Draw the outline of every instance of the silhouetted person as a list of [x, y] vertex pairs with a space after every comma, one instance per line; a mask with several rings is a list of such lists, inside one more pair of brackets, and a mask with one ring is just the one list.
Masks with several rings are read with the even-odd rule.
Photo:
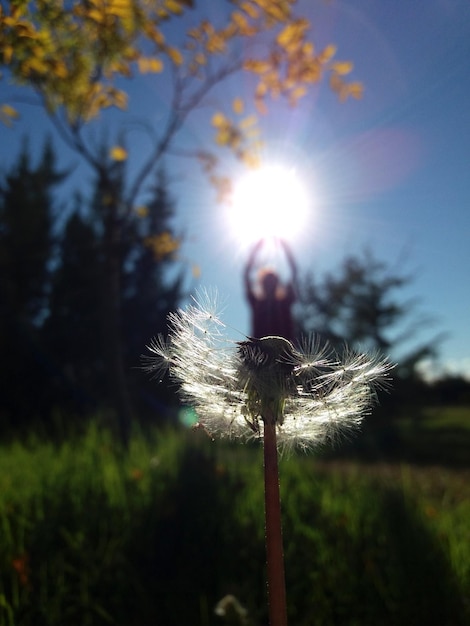
[[282, 285], [277, 273], [271, 269], [261, 269], [258, 275], [258, 284], [253, 286], [250, 275], [255, 264], [256, 257], [263, 244], [263, 239], [256, 244], [247, 262], [244, 275], [245, 291], [252, 313], [251, 333], [254, 338], [260, 338], [272, 335], [283, 337], [291, 341], [295, 340], [294, 324], [291, 310], [296, 298], [294, 288], [297, 272], [293, 257], [286, 243], [281, 240], [282, 245], [292, 273], [291, 279], [286, 285]]

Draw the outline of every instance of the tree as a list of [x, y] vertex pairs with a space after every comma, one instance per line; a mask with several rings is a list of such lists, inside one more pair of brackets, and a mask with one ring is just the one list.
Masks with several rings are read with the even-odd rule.
[[66, 224], [59, 243], [59, 248], [52, 277], [49, 301], [49, 314], [45, 322], [43, 333], [44, 340], [58, 367], [60, 374], [52, 385], [54, 392], [54, 404], [78, 411], [97, 406], [100, 402], [105, 380], [101, 346], [100, 281], [99, 240], [90, 220], [83, 216], [83, 200], [77, 197], [75, 207]]
[[[309, 37], [309, 21], [293, 13], [294, 0], [235, 0], [221, 17], [219, 23], [192, 13], [192, 0], [82, 0], [71, 5], [63, 0], [19, 1], [0, 4], [0, 57], [2, 66], [12, 80], [33, 90], [61, 137], [92, 168], [99, 188], [105, 227], [103, 251], [106, 277], [105, 343], [107, 350], [107, 370], [124, 443], [126, 439], [132, 412], [126, 388], [123, 366], [121, 327], [119, 249], [146, 183], [152, 178], [192, 112], [199, 110], [209, 94], [224, 80], [242, 70], [251, 73], [255, 78], [249, 99], [261, 113], [267, 112], [267, 99], [282, 97], [291, 105], [307, 94], [311, 86], [328, 73], [331, 86], [341, 100], [362, 95], [362, 89], [359, 83], [347, 83], [343, 77], [352, 71], [352, 63], [334, 60], [336, 49], [332, 44], [318, 51]], [[120, 164], [129, 157], [129, 142], [122, 131], [110, 149], [108, 159], [104, 159], [85, 129], [108, 107], [126, 108], [128, 98], [125, 81], [137, 72], [160, 74], [162, 88], [168, 95], [169, 106], [166, 117], [157, 129], [143, 125], [150, 142], [150, 149], [129, 181], [116, 180], [114, 162]], [[237, 97], [232, 104], [235, 121], [225, 112], [216, 110], [212, 116], [216, 145], [229, 148], [236, 158], [248, 164], [255, 162], [253, 116], [244, 117], [245, 102]], [[218, 162], [214, 152], [205, 147], [192, 151], [199, 157], [210, 180], [221, 194], [228, 188], [229, 180], [218, 171]], [[8, 123], [17, 113], [9, 103], [3, 103], [0, 115]]]
[[178, 258], [179, 240], [173, 231], [171, 223], [175, 213], [175, 206], [169, 195], [167, 177], [164, 170], [160, 170], [157, 174], [155, 185], [150, 188], [145, 208], [141, 208], [139, 219], [131, 223], [128, 235], [129, 249], [124, 260], [123, 285], [123, 303], [124, 355], [126, 368], [131, 374], [131, 391], [134, 390], [133, 403], [138, 405], [140, 414], [150, 407], [158, 406], [161, 417], [172, 414], [176, 400], [175, 388], [164, 385], [155, 386], [154, 381], [142, 380], [141, 372], [135, 368], [141, 361], [142, 347], [147, 345], [151, 337], [159, 333], [166, 335], [168, 314], [176, 309], [183, 295], [185, 272], [184, 266], [178, 269]]
[[39, 412], [43, 410], [45, 391], [44, 380], [48, 369], [52, 366], [41, 344], [40, 329], [47, 312], [52, 244], [51, 230], [54, 208], [52, 190], [64, 179], [65, 173], [57, 169], [56, 156], [50, 143], [46, 142], [38, 165], [32, 165], [28, 152], [28, 144], [24, 144], [17, 162], [5, 176], [0, 186], [0, 350], [3, 355], [0, 376], [2, 380], [2, 405], [7, 408], [8, 418], [15, 419], [29, 413]]
[[0, 269], [2, 276], [2, 298], [10, 316], [29, 325], [36, 325], [44, 313], [47, 296], [48, 261], [51, 255], [52, 238], [51, 233], [53, 198], [52, 191], [65, 177], [65, 173], [57, 170], [55, 153], [50, 142], [46, 142], [39, 165], [35, 167], [31, 164], [27, 143], [25, 142], [17, 162], [6, 176], [0, 188]]
[[[45, 323], [44, 336], [47, 344], [60, 368], [61, 379], [55, 387], [56, 404], [77, 410], [98, 406], [111, 400], [103, 391], [107, 377], [104, 354], [106, 349], [108, 314], [102, 315], [109, 305], [109, 282], [107, 276], [106, 234], [109, 230], [103, 222], [107, 214], [102, 209], [103, 202], [100, 181], [97, 182], [91, 201], [78, 197], [61, 237], [53, 274], [48, 316]], [[128, 223], [126, 230], [119, 239], [119, 249], [116, 254], [119, 264], [120, 285], [119, 302], [122, 313], [122, 352], [119, 357], [123, 359], [127, 384], [130, 380], [133, 405], [147, 392], [147, 400], [157, 403], [175, 397], [163, 386], [151, 386], [157, 393], [150, 394], [141, 375], [137, 378], [134, 374], [144, 345], [154, 333], [165, 333], [168, 312], [176, 308], [181, 296], [183, 273], [168, 272], [176, 265], [174, 255], [179, 241], [174, 237], [170, 223], [174, 213], [174, 207], [168, 196], [165, 174], [160, 173], [154, 188], [150, 189], [147, 205], [139, 210], [139, 219]], [[114, 164], [114, 192], [119, 193], [119, 177], [124, 174], [125, 163]], [[140, 401], [139, 409], [146, 405]]]
[[315, 332], [340, 352], [346, 341], [349, 346], [366, 348], [388, 354], [398, 360], [397, 375], [409, 379], [415, 375], [418, 363], [424, 359], [436, 356], [440, 337], [435, 337], [402, 350], [413, 340], [426, 321], [416, 311], [416, 301], [403, 300], [399, 293], [410, 284], [412, 278], [374, 257], [367, 249], [361, 255], [346, 257], [337, 271], [327, 274], [320, 280], [310, 272], [300, 281], [298, 319], [302, 333]]

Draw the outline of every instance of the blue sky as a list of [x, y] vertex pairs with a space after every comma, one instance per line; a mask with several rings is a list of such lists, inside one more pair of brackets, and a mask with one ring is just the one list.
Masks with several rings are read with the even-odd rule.
[[[297, 3], [298, 12], [311, 18], [314, 40], [321, 46], [333, 42], [338, 46], [337, 58], [355, 61], [354, 78], [365, 83], [364, 99], [339, 104], [325, 83], [294, 109], [275, 104], [262, 122], [266, 158], [280, 160], [297, 169], [312, 198], [311, 216], [294, 248], [301, 270], [311, 269], [320, 273], [334, 269], [346, 255], [356, 253], [366, 246], [391, 265], [404, 258], [402, 270], [415, 276], [405, 298], [418, 297], [421, 311], [435, 318], [435, 325], [423, 325], [421, 338], [431, 337], [442, 330], [448, 334], [441, 347], [441, 369], [470, 373], [470, 178], [470, 2], [466, 0], [357, 0]], [[246, 255], [227, 231], [227, 216], [196, 166], [174, 160], [169, 165], [173, 181], [172, 190], [178, 209], [178, 227], [185, 231], [186, 241], [181, 252], [182, 258], [201, 267], [200, 286], [217, 288], [226, 304], [224, 320], [243, 334], [249, 332], [249, 315], [243, 296], [241, 275]], [[34, 148], [51, 128], [38, 108], [21, 107], [22, 119], [14, 129], [1, 128], [0, 153], [3, 171], [15, 159], [24, 131], [32, 134]], [[131, 110], [157, 126], [166, 108], [165, 96], [148, 75], [132, 88]], [[204, 111], [191, 119], [177, 143], [182, 146], [207, 142], [211, 132]], [[238, 77], [214, 94], [214, 103], [225, 109], [232, 98], [244, 96], [248, 79]], [[60, 150], [64, 165], [78, 162], [67, 150]], [[91, 172], [77, 167], [75, 181], [91, 178]], [[0, 81], [0, 94], [8, 95], [6, 83]], [[112, 125], [118, 122], [111, 116], [104, 123]]]

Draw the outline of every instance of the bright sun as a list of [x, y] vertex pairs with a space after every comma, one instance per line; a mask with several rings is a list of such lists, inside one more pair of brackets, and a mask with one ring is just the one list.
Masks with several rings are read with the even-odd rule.
[[309, 201], [307, 193], [293, 169], [288, 169], [279, 165], [266, 166], [249, 173], [236, 184], [232, 198], [229, 217], [232, 231], [239, 240], [248, 243], [267, 237], [280, 237], [286, 240], [291, 240], [304, 227], [309, 205]]

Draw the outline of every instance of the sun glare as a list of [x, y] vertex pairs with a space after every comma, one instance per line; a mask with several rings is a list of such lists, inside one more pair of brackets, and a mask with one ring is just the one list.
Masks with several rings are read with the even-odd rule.
[[248, 243], [264, 238], [277, 237], [290, 241], [304, 228], [309, 206], [309, 199], [305, 189], [293, 169], [288, 169], [279, 165], [272, 165], [263, 167], [247, 174], [235, 187], [230, 208], [230, 223], [233, 234], [241, 241]]

